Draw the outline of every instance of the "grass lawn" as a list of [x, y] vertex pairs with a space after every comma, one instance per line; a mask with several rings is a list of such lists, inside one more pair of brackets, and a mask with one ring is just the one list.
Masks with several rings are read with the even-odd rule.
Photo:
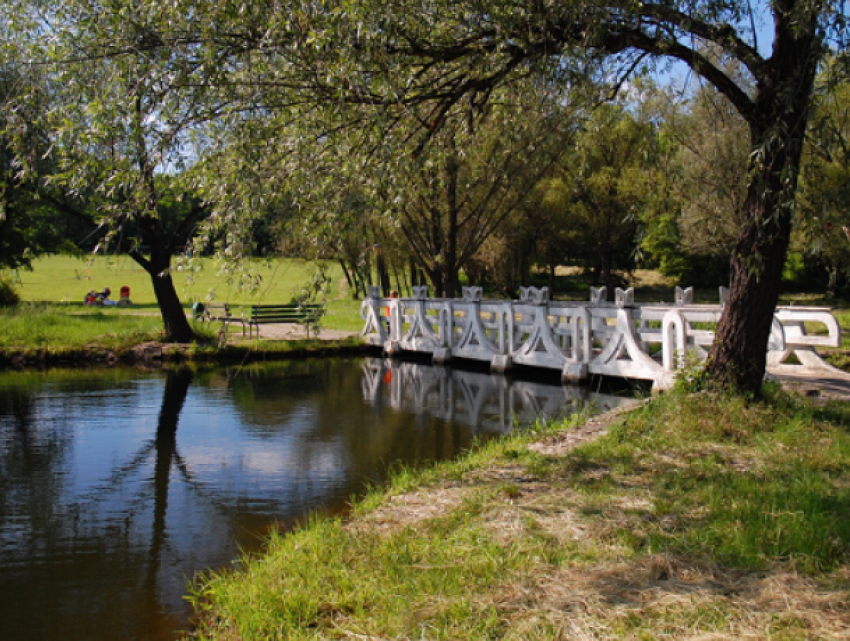
[[[23, 301], [72, 307], [76, 311], [90, 310], [81, 304], [88, 290], [99, 291], [108, 286], [116, 300], [121, 286], [130, 286], [133, 307], [123, 309], [101, 308], [98, 312], [108, 315], [158, 313], [150, 277], [129, 257], [101, 257], [85, 259], [64, 255], [41, 257], [33, 262], [33, 271], [21, 270], [14, 275]], [[200, 258], [191, 269], [176, 268], [172, 275], [180, 298], [187, 310], [196, 301], [214, 300], [233, 304], [238, 315], [241, 306], [256, 304], [279, 304], [288, 302], [309, 283], [311, 276], [309, 263], [299, 260], [247, 261], [237, 270], [223, 273], [216, 262]], [[333, 284], [328, 295], [328, 311], [323, 321], [324, 328], [358, 332], [362, 327], [359, 311], [359, 301], [352, 300], [344, 277], [338, 265], [330, 264], [329, 269]], [[239, 282], [254, 282], [256, 286], [253, 291]]]
[[[90, 309], [83, 313], [68, 313], [69, 307], [58, 308], [52, 305], [32, 304], [10, 309], [0, 309], [0, 351], [11, 353], [24, 354], [40, 351], [57, 354], [87, 348], [111, 350], [127, 349], [139, 343], [158, 340], [162, 333], [162, 322], [158, 315], [121, 313], [99, 309]], [[207, 328], [199, 327], [200, 331], [205, 332]], [[208, 338], [213, 340], [210, 332]]]

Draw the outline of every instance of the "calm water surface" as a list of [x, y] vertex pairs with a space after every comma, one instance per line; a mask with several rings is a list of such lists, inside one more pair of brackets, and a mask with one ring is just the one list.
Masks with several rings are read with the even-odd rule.
[[[141, 373], [130, 369], [0, 373], [0, 640], [160, 640], [176, 638], [188, 625], [190, 610], [185, 599], [190, 579], [203, 569], [230, 566], [242, 550], [258, 550], [269, 527], [289, 527], [315, 509], [337, 512], [368, 484], [380, 483], [392, 462], [420, 463], [454, 456], [477, 439], [504, 433], [540, 414], [568, 414], [588, 404], [585, 390], [381, 359], [336, 359], [217, 370], [206, 372]], [[593, 395], [594, 406], [600, 410], [628, 401], [618, 397]]]

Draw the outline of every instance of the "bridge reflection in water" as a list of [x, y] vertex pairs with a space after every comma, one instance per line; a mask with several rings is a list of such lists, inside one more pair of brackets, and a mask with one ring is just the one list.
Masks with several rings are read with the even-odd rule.
[[534, 424], [539, 418], [560, 418], [585, 410], [597, 413], [636, 402], [632, 397], [598, 393], [587, 387], [541, 383], [536, 381], [511, 380], [502, 375], [431, 366], [389, 358], [370, 358], [365, 361], [362, 383], [364, 399], [374, 405], [412, 412], [421, 417], [430, 417], [470, 426], [487, 433], [508, 433], [518, 425]]

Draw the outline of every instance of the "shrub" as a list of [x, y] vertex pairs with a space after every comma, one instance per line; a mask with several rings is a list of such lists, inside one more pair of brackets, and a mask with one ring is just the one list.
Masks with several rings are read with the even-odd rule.
[[17, 290], [9, 278], [0, 278], [0, 307], [10, 307], [17, 306], [21, 300]]

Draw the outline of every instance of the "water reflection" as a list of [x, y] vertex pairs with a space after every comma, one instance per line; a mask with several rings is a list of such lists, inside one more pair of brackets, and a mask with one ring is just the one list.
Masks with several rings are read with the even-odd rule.
[[413, 362], [371, 358], [364, 362], [363, 393], [366, 400], [376, 406], [386, 406], [415, 413], [417, 417], [433, 416], [440, 419], [473, 427], [479, 433], [506, 434], [519, 425], [533, 423], [540, 417], [553, 418], [564, 417], [591, 405], [598, 413], [632, 402], [628, 397], [600, 393], [588, 387], [563, 386], [532, 381], [511, 380], [501, 375], [428, 366]]
[[[477, 438], [506, 432], [518, 420], [532, 420], [540, 411], [552, 414], [573, 411], [588, 401], [581, 392], [553, 385], [516, 382], [493, 376], [376, 359], [314, 361], [201, 372], [140, 373], [128, 370], [0, 373], [0, 595], [0, 639], [169, 639], [190, 614], [183, 598], [189, 579], [200, 569], [228, 565], [242, 549], [256, 549], [267, 529], [277, 522], [287, 526], [316, 509], [339, 510], [369, 483], [381, 483], [391, 462], [425, 462], [455, 455]], [[596, 405], [619, 404], [623, 399], [596, 396]]]

